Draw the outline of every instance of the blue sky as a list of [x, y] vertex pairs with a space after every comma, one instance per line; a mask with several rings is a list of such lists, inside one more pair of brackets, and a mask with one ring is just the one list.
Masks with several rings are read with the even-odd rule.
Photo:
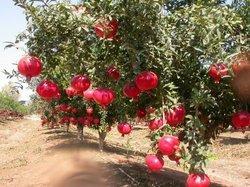
[[[13, 70], [11, 69], [16, 69], [16, 66], [12, 64], [18, 62], [18, 61], [24, 53], [23, 51], [17, 50], [13, 48], [4, 50], [4, 46], [7, 45], [3, 42], [10, 41], [14, 41], [17, 34], [18, 34], [24, 30], [25, 30], [26, 24], [25, 17], [21, 8], [14, 6], [14, 4], [12, 0], [0, 0], [0, 26], [1, 24], [0, 33], [0, 89], [10, 81], [10, 80], [5, 78], [7, 77], [1, 72], [5, 69], [9, 71]], [[24, 90], [20, 91], [21, 95], [20, 99], [24, 100], [28, 100], [29, 99], [29, 95], [33, 93], [31, 90], [27, 89], [27, 85], [24, 85]], [[72, 2], [78, 2], [78, 0], [72, 0]], [[233, 0], [228, 0], [229, 3]]]

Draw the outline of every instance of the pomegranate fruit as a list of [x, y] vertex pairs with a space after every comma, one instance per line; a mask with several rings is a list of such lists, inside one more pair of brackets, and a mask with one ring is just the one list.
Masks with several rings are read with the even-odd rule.
[[213, 64], [210, 66], [209, 73], [210, 77], [213, 78], [214, 82], [216, 83], [220, 83], [221, 79], [227, 75], [228, 75], [228, 69], [226, 65], [222, 63], [217, 63], [219, 64]]
[[144, 71], [142, 72], [136, 76], [135, 81], [135, 82], [137, 86], [141, 91], [145, 91], [153, 89], [157, 87], [158, 85], [158, 77], [154, 72], [150, 71]]
[[205, 174], [189, 174], [186, 182], [186, 187], [209, 187], [210, 185], [210, 181], [209, 177]]
[[123, 136], [130, 133], [132, 131], [132, 127], [129, 123], [123, 122], [124, 123], [119, 123], [117, 127], [118, 130], [122, 135]]
[[186, 111], [184, 107], [182, 106], [179, 106], [175, 107], [169, 111], [167, 112], [165, 112], [165, 116], [167, 123], [171, 126], [175, 126], [173, 127], [177, 126], [177, 125], [182, 123], [185, 117], [186, 113]]
[[160, 151], [163, 155], [165, 155], [169, 156], [175, 153], [176, 149], [177, 150], [180, 143], [179, 139], [177, 138], [179, 137], [168, 135], [164, 135], [166, 136], [161, 137], [159, 141], [158, 142], [158, 147]]
[[58, 109], [62, 112], [68, 112], [69, 106], [70, 105], [64, 104], [60, 104], [58, 107]]
[[72, 87], [79, 92], [83, 92], [87, 90], [90, 86], [91, 83], [90, 82], [89, 78], [85, 75], [77, 75], [73, 77], [71, 81], [71, 87]]
[[93, 120], [93, 124], [98, 125], [100, 124], [100, 119], [98, 118], [94, 118]]
[[153, 131], [159, 129], [163, 124], [163, 120], [161, 119], [154, 119], [150, 121], [148, 126], [151, 131]]
[[77, 120], [80, 125], [84, 125], [85, 119], [84, 117], [78, 117]]
[[86, 113], [89, 115], [93, 115], [94, 111], [93, 107], [89, 107], [86, 109]]
[[115, 19], [112, 20], [108, 22], [109, 21], [106, 21], [100, 22], [95, 25], [94, 26], [94, 30], [97, 36], [100, 38], [111, 40], [113, 40], [117, 34], [118, 30], [118, 21]]
[[164, 159], [163, 161], [162, 157], [150, 154], [151, 155], [147, 155], [145, 159], [146, 164], [149, 170], [149, 171], [153, 172], [157, 172], [161, 170], [163, 168], [164, 164]]
[[133, 98], [131, 99], [137, 100], [140, 94], [140, 91], [138, 87], [132, 82], [125, 84], [123, 88], [123, 92], [124, 96], [128, 97], [129, 98]]
[[71, 86], [67, 88], [66, 87], [65, 91], [68, 97], [73, 97], [77, 95], [77, 90], [76, 90], [72, 87]]
[[89, 89], [85, 91], [84, 90], [83, 95], [84, 99], [86, 99], [88, 101], [93, 101], [93, 94], [94, 90], [93, 89]]
[[40, 75], [42, 69], [42, 65], [41, 61], [38, 57], [27, 55], [26, 55], [19, 60], [18, 65], [18, 72], [22, 75], [24, 76], [29, 80], [33, 77]]
[[108, 77], [109, 77], [114, 80], [117, 81], [120, 79], [120, 74], [119, 70], [114, 67], [116, 66], [111, 65], [113, 66], [111, 66], [107, 69], [107, 73]]
[[59, 89], [57, 85], [57, 83], [56, 85], [53, 81], [47, 80], [45, 80], [41, 82], [37, 85], [36, 90], [36, 91], [43, 99], [48, 100], [50, 100], [57, 97], [58, 92], [59, 94]]
[[243, 69], [248, 68], [250, 67], [250, 65], [247, 61], [241, 60], [242, 61], [237, 61], [232, 64], [232, 69], [235, 75], [236, 75], [243, 70]]
[[232, 123], [235, 128], [238, 129], [244, 128], [250, 126], [250, 113], [243, 111], [242, 112], [238, 112], [233, 114], [232, 119]]
[[138, 109], [136, 113], [137, 115], [137, 117], [142, 118], [144, 118], [147, 114], [146, 110], [143, 108], [139, 109]]
[[60, 122], [61, 124], [70, 123], [70, 118], [66, 116], [65, 116], [61, 118]]
[[77, 118], [73, 117], [70, 117], [70, 122], [75, 125], [79, 122], [78, 121]]
[[112, 89], [106, 88], [98, 88], [94, 90], [93, 94], [93, 98], [97, 104], [101, 105], [104, 109], [105, 108], [113, 102], [115, 98], [115, 93]]

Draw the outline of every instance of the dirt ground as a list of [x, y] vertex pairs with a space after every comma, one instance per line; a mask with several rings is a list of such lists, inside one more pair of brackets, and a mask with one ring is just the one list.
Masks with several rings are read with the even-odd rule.
[[[98, 140], [96, 134], [90, 130], [86, 130], [84, 142], [79, 142], [76, 138], [76, 132], [73, 127], [68, 134], [63, 128], [50, 129], [40, 126], [40, 121], [28, 118], [14, 122], [0, 123], [0, 187], [11, 186], [26, 187], [26, 186], [81, 187], [85, 186], [90, 187], [121, 186], [125, 187], [134, 186], [159, 186], [172, 187], [185, 186], [186, 174], [172, 162], [166, 159], [164, 171], [156, 174], [149, 174], [144, 164], [144, 157], [150, 147], [150, 142], [146, 137], [148, 133], [146, 130], [134, 130], [130, 136], [122, 138], [114, 128], [107, 138], [107, 143], [104, 152], [98, 152]], [[244, 138], [245, 135], [239, 132], [234, 133], [224, 133], [220, 137], [213, 145], [214, 155], [211, 155], [211, 159], [207, 167], [207, 172], [213, 182], [212, 186], [250, 187], [250, 141]]]

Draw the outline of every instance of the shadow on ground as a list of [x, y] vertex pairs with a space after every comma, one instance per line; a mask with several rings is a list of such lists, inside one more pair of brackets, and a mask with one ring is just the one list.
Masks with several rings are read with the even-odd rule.
[[[184, 187], [187, 176], [186, 173], [171, 169], [165, 169], [158, 173], [148, 173], [145, 165], [136, 162], [132, 162], [128, 161], [123, 163], [116, 163], [112, 161], [109, 161], [105, 163], [100, 163], [102, 168], [105, 174], [105, 181], [102, 186], [137, 186], [150, 187], [154, 186], [161, 187]], [[84, 142], [78, 142], [76, 139], [76, 135], [73, 131], [68, 133], [62, 130], [56, 129], [52, 129], [43, 133], [49, 135], [47, 139], [49, 141], [58, 139], [62, 139], [63, 141], [54, 146], [53, 146], [48, 149], [52, 150], [69, 151], [76, 150], [90, 150], [99, 151], [98, 146], [98, 139], [86, 133]], [[63, 187], [67, 184], [71, 184], [71, 187], [79, 187], [86, 184], [91, 187], [97, 186], [102, 181], [97, 181], [93, 182], [93, 178], [85, 176], [91, 176], [96, 174], [90, 174], [91, 170], [86, 171], [86, 169], [79, 170], [79, 168], [86, 168], [86, 165], [81, 166], [81, 161], [78, 161], [77, 166], [77, 171], [73, 171], [65, 178], [59, 180], [62, 182], [59, 186]], [[139, 152], [129, 151], [121, 147], [114, 145], [110, 144], [106, 144], [104, 152], [124, 156], [129, 156], [127, 155], [144, 157], [147, 153]], [[215, 187], [219, 187], [222, 185], [214, 183], [210, 186]]]
[[245, 144], [249, 143], [250, 140], [248, 139], [238, 138], [232, 137], [228, 137], [220, 136], [220, 143], [221, 143], [225, 145], [232, 145]]

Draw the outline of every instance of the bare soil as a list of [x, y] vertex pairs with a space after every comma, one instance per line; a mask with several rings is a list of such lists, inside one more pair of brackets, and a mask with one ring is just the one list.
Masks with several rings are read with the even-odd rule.
[[[114, 129], [108, 134], [104, 152], [99, 152], [98, 145], [97, 133], [91, 130], [85, 130], [85, 139], [82, 143], [77, 140], [76, 131], [72, 126], [68, 134], [64, 128], [49, 129], [40, 125], [40, 120], [26, 119], [4, 123], [0, 124], [0, 187], [13, 186], [24, 187], [29, 186], [78, 187], [82, 186], [90, 187], [121, 186], [125, 187], [134, 186], [159, 186], [172, 187], [185, 186], [185, 182], [187, 175], [175, 163], [165, 160], [165, 167], [163, 171], [159, 173], [153, 174], [148, 173], [144, 163], [144, 157], [147, 153], [150, 147], [150, 141], [147, 137], [148, 131], [144, 129], [135, 129], [131, 135], [123, 138]], [[218, 140], [214, 142], [212, 148], [214, 152], [207, 167], [207, 172], [213, 182], [212, 186], [250, 187], [250, 144], [249, 140], [245, 139], [245, 134], [238, 132], [233, 133], [223, 133]]]

